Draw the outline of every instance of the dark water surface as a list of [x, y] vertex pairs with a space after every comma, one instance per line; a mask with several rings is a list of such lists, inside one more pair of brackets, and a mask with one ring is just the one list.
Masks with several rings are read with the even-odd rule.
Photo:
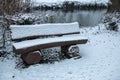
[[80, 25], [85, 26], [94, 26], [98, 24], [101, 20], [101, 19], [107, 11], [108, 10], [80, 10], [76, 11], [76, 10], [72, 12], [65, 12], [61, 11], [59, 12], [55, 12], [54, 16], [55, 18], [55, 20], [56, 24], [58, 22], [75, 22], [75, 21], [79, 22]]
[[102, 9], [104, 10], [81, 10], [67, 11], [58, 10], [56, 11], [49, 10], [45, 11], [35, 11], [34, 13], [42, 14], [40, 13], [45, 14], [41, 16], [44, 16], [48, 15], [49, 16], [46, 22], [47, 23], [66, 23], [75, 22], [79, 22], [80, 25], [85, 26], [95, 26], [100, 23], [102, 18], [105, 14], [107, 11], [107, 9]]
[[44, 16], [48, 15], [49, 16], [47, 20], [42, 22], [47, 23], [64, 23], [75, 22], [75, 21], [79, 22], [80, 25], [85, 26], [94, 26], [98, 25], [101, 21], [102, 17], [104, 17], [105, 14], [110, 12], [113, 11], [119, 10], [120, 12], [120, 0], [111, 0], [112, 4], [112, 5], [109, 6], [108, 9], [103, 9], [89, 10], [80, 10], [66, 11], [58, 10], [52, 11], [54, 10], [40, 11], [36, 11], [41, 14], [41, 13], [45, 15], [42, 16]]
[[[108, 9], [104, 9], [88, 10], [74, 10], [70, 11], [56, 10], [38, 10], [31, 12], [36, 16], [40, 15], [44, 18], [40, 19], [38, 19], [38, 22], [43, 23], [66, 23], [75, 22], [79, 22], [79, 25], [82, 26], [95, 26], [99, 24], [106, 13], [110, 11], [110, 12], [116, 10], [120, 9], [120, 0], [111, 0], [112, 4], [112, 5], [109, 6]], [[35, 22], [37, 22], [36, 20]]]

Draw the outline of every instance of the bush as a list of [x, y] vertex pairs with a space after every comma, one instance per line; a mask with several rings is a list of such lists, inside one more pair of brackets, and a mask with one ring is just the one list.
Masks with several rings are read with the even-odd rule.
[[22, 19], [18, 21], [17, 20], [17, 24], [22, 25], [28, 25], [33, 24], [34, 20], [31, 18], [23, 19], [25, 18]]
[[109, 22], [107, 29], [109, 30], [118, 31], [118, 26], [116, 22], [111, 22], [110, 24]]
[[51, 22], [49, 23], [54, 23], [55, 21], [55, 20], [54, 16], [50, 16], [49, 21]]

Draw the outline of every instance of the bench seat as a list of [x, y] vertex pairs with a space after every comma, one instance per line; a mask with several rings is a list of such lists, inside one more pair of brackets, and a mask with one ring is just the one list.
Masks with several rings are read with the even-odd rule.
[[18, 42], [13, 43], [15, 53], [20, 54], [27, 53], [33, 51], [42, 49], [47, 48], [59, 46], [73, 45], [76, 44], [85, 44], [86, 43], [88, 39], [79, 35], [75, 36], [65, 36], [52, 38], [38, 39], [24, 41]]

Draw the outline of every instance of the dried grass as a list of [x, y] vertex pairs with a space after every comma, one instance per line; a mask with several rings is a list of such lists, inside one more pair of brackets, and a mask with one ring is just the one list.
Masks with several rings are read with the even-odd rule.
[[0, 8], [1, 6], [0, 11], [0, 15], [6, 15], [4, 14], [11, 15], [12, 15], [16, 13], [16, 12], [20, 12], [22, 9], [22, 5], [21, 7], [22, 3], [22, 0], [0, 0]]

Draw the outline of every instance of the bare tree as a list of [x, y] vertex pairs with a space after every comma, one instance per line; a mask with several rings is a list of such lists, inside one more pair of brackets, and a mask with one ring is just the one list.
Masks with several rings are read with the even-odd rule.
[[5, 0], [2, 2], [3, 6], [2, 5], [4, 14], [13, 15], [15, 13], [20, 11], [21, 9], [21, 2], [22, 4], [21, 0]]

